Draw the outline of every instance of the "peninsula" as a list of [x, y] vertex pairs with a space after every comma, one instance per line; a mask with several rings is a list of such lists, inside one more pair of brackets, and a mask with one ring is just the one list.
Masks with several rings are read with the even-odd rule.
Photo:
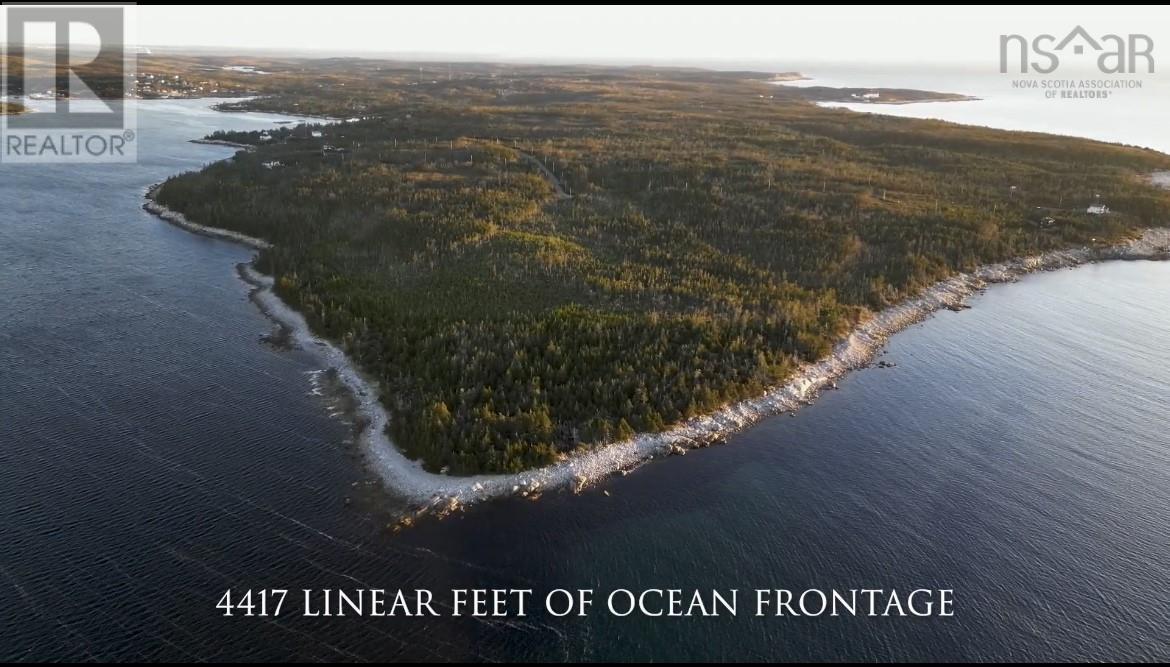
[[[206, 139], [253, 147], [207, 169], [169, 179], [154, 192], [157, 205], [193, 224], [265, 240], [254, 263], [278, 297], [347, 355], [377, 387], [392, 441], [428, 471], [460, 475], [515, 472], [556, 464], [647, 433], [662, 432], [745, 401], [760, 400], [828, 356], [853, 332], [946, 280], [983, 266], [1025, 257], [1096, 259], [1168, 220], [1170, 197], [1145, 175], [1170, 169], [1170, 157], [1157, 152], [1085, 140], [861, 114], [819, 107], [826, 91], [771, 85], [767, 74], [662, 68], [545, 67], [474, 64], [417, 64], [347, 59], [249, 63], [250, 71], [208, 61], [221, 78], [239, 78], [262, 95], [222, 107], [323, 115], [343, 121], [246, 133], [218, 133]], [[1108, 214], [1090, 212], [1098, 201], [1108, 202]]]

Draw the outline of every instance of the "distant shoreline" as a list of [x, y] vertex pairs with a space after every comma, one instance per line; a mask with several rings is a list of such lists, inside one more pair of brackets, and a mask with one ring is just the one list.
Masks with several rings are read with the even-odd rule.
[[852, 104], [878, 106], [894, 106], [916, 104], [937, 104], [963, 102], [978, 101], [982, 101], [979, 97], [958, 95], [954, 97], [922, 99], [892, 100], [868, 102], [864, 101], [834, 102], [830, 101], [818, 102], [819, 106], [830, 107], [836, 107], [840, 108], [839, 105]]
[[190, 139], [189, 143], [204, 145], [209, 145], [229, 147], [249, 151], [254, 150], [255, 146], [225, 140], [213, 139]]
[[[1170, 259], [1170, 228], [1147, 229], [1142, 236], [1112, 246], [1075, 248], [988, 265], [940, 281], [913, 297], [885, 309], [858, 325], [834, 346], [832, 353], [816, 362], [805, 364], [786, 380], [755, 398], [734, 402], [662, 432], [640, 434], [629, 440], [606, 444], [576, 453], [557, 463], [519, 473], [454, 477], [425, 471], [419, 462], [411, 460], [385, 435], [390, 416], [380, 402], [378, 388], [339, 347], [313, 333], [304, 317], [275, 294], [273, 278], [257, 271], [251, 264], [240, 264], [239, 277], [254, 288], [253, 299], [269, 318], [288, 330], [291, 342], [315, 354], [337, 372], [339, 380], [356, 399], [356, 410], [365, 426], [358, 436], [371, 465], [391, 492], [405, 497], [416, 506], [415, 514], [446, 514], [463, 506], [492, 498], [507, 496], [537, 497], [544, 490], [570, 487], [577, 490], [653, 459], [711, 445], [770, 416], [798, 410], [850, 371], [868, 366], [891, 336], [945, 308], [962, 308], [965, 299], [992, 284], [1010, 282], [1035, 271], [1059, 269], [1098, 261], [1133, 259]], [[232, 241], [257, 249], [271, 247], [266, 241], [226, 230], [198, 225], [155, 201], [160, 183], [146, 190], [145, 210], [188, 231]], [[1170, 171], [1149, 176], [1170, 180]]]
[[799, 75], [791, 78], [776, 78], [766, 82], [773, 85], [803, 91], [806, 100], [821, 106], [833, 106], [847, 104], [894, 106], [912, 104], [981, 101], [979, 97], [958, 93], [950, 93], [930, 90], [901, 88], [817, 85], [807, 85], [791, 86], [793, 82], [816, 81], [815, 77]]

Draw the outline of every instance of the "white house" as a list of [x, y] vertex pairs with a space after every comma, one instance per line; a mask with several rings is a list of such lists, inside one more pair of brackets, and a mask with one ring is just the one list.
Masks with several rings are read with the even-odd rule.
[[1096, 204], [1088, 207], [1086, 212], [1093, 215], [1101, 215], [1108, 214], [1110, 211], [1107, 205], [1100, 204]]

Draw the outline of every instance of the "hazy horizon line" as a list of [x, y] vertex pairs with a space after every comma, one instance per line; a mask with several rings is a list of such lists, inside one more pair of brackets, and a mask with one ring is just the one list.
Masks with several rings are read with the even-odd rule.
[[[760, 59], [729, 56], [686, 58], [673, 57], [589, 56], [533, 56], [475, 51], [391, 51], [367, 49], [338, 49], [303, 47], [272, 47], [181, 45], [155, 45], [140, 43], [130, 47], [145, 50], [141, 55], [181, 55], [231, 58], [265, 56], [320, 60], [341, 58], [367, 60], [382, 60], [417, 63], [463, 63], [494, 64], [610, 66], [689, 67], [718, 69], [764, 67], [767, 73], [793, 72], [804, 66], [860, 66], [870, 69], [913, 67], [921, 69], [951, 69], [967, 66], [979, 66], [986, 63], [977, 60], [925, 63], [908, 60], [875, 62], [871, 60], [848, 58]], [[47, 49], [55, 47], [47, 44], [24, 44], [24, 48]], [[7, 49], [7, 43], [0, 40], [0, 49]]]

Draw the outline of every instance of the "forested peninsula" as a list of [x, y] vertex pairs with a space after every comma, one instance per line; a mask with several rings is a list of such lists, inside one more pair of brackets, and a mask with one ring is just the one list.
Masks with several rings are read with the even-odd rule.
[[[267, 240], [255, 267], [274, 277], [276, 294], [304, 315], [315, 332], [339, 344], [380, 387], [394, 442], [429, 470], [461, 474], [512, 472], [549, 464], [580, 450], [654, 431], [765, 391], [829, 352], [835, 341], [872, 314], [962, 270], [1054, 250], [1116, 243], [1168, 220], [1170, 193], [1150, 185], [1145, 174], [1170, 168], [1170, 157], [1153, 151], [1078, 139], [853, 113], [816, 106], [827, 94], [773, 84], [769, 74], [678, 69], [415, 64], [341, 59], [249, 62], [262, 76], [239, 70], [220, 75], [262, 96], [225, 106], [327, 116], [337, 121], [207, 137], [253, 148], [201, 170], [171, 178], [156, 192], [157, 201], [197, 223]], [[186, 71], [209, 64], [195, 59], [147, 64], [161, 71]], [[1109, 214], [1088, 212], [1105, 203]]]

